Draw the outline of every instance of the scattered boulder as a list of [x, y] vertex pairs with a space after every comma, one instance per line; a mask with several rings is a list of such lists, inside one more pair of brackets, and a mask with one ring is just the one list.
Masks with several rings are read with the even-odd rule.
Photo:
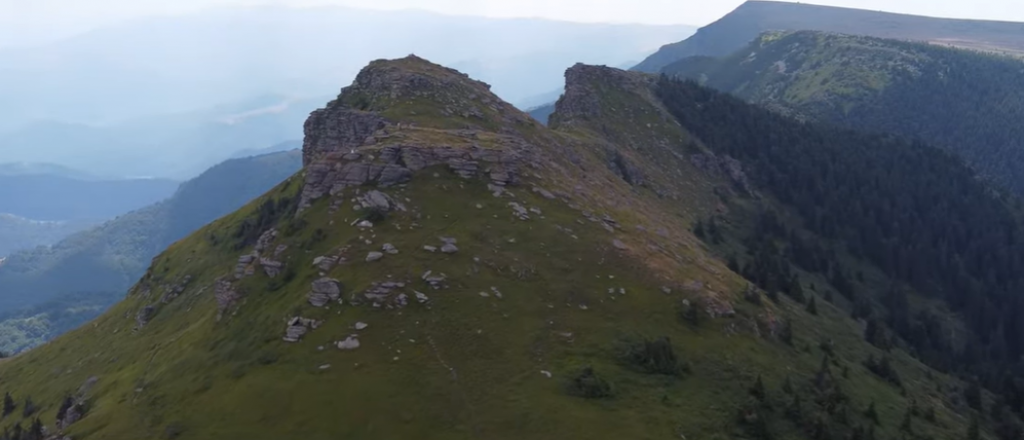
[[458, 252], [459, 251], [458, 247], [453, 244], [449, 244], [442, 245], [441, 251], [442, 253], [449, 254], [453, 254]]
[[318, 328], [323, 322], [311, 319], [298, 317], [294, 317], [288, 320], [285, 337], [282, 339], [287, 342], [298, 342], [309, 331]]
[[363, 330], [367, 328], [368, 326], [369, 325], [363, 322], [357, 322], [354, 326], [355, 329], [358, 330]]
[[240, 292], [236, 290], [230, 281], [222, 277], [217, 279], [215, 282], [215, 296], [218, 306], [218, 319], [220, 318], [225, 310], [235, 304], [243, 296]]
[[547, 190], [539, 187], [534, 187], [533, 190], [534, 192], [539, 194], [546, 199], [553, 200], [557, 197], [554, 194]]
[[351, 335], [344, 340], [336, 342], [337, 347], [342, 350], [354, 350], [360, 347], [360, 343], [357, 335]]
[[508, 206], [512, 207], [513, 215], [522, 220], [529, 220], [529, 211], [524, 207], [518, 203], [514, 202], [509, 202]]
[[620, 250], [627, 250], [629, 249], [627, 245], [621, 241], [617, 239], [613, 239], [612, 243], [614, 247]]
[[369, 252], [366, 258], [367, 263], [368, 262], [374, 262], [380, 260], [385, 256], [382, 252], [372, 251], [370, 252]]
[[136, 317], [137, 328], [141, 328], [145, 326], [151, 319], [155, 313], [155, 307], [151, 305], [147, 305], [142, 308], [137, 312]]
[[328, 302], [339, 299], [341, 294], [341, 286], [339, 281], [331, 278], [322, 278], [312, 282], [311, 287], [311, 292], [307, 293], [309, 303], [316, 307], [324, 307]]
[[415, 291], [414, 293], [416, 298], [419, 303], [423, 304], [429, 301], [429, 297], [423, 293], [421, 292]]
[[428, 245], [426, 245], [422, 248], [425, 250], [432, 253], [437, 251], [438, 249], [437, 247]]
[[371, 228], [373, 227], [373, 223], [367, 220], [362, 220], [357, 223], [356, 226], [362, 229], [366, 229]]
[[385, 253], [390, 254], [398, 254], [399, 252], [397, 248], [393, 245], [389, 243], [385, 243], [382, 249]]
[[314, 259], [313, 265], [319, 269], [324, 272], [331, 270], [338, 261], [338, 257], [330, 256], [321, 256]]
[[283, 263], [278, 261], [273, 260], [269, 258], [260, 258], [260, 264], [264, 271], [270, 278], [274, 278], [279, 275], [283, 267]]

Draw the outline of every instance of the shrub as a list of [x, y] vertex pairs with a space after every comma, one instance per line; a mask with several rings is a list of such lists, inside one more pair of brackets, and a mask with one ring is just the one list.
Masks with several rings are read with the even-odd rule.
[[596, 375], [592, 367], [584, 367], [577, 375], [576, 374], [568, 385], [568, 394], [576, 396], [591, 399], [612, 397], [612, 388], [610, 383], [602, 378]]
[[674, 351], [669, 338], [665, 337], [654, 339], [645, 339], [627, 345], [623, 358], [628, 364], [641, 371], [648, 374], [659, 374], [679, 376], [687, 369], [681, 365]]

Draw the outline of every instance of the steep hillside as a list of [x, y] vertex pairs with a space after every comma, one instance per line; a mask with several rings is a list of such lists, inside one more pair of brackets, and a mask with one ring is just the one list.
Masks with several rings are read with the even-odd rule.
[[685, 40], [664, 46], [633, 69], [648, 72], [657, 72], [672, 63], [693, 56], [724, 56], [740, 49], [766, 31], [788, 31], [811, 30], [933, 43], [939, 45], [1024, 55], [1024, 23], [971, 20], [945, 19], [789, 2], [751, 0], [744, 3], [734, 11], [715, 22], [698, 30], [696, 34]]
[[[687, 118], [680, 86], [638, 73], [578, 65], [566, 72], [566, 90], [547, 128], [495, 97], [486, 86], [459, 73], [412, 57], [371, 63], [338, 98], [312, 114], [305, 126], [304, 170], [251, 204], [179, 241], [160, 255], [125, 300], [95, 321], [51, 343], [0, 364], [1, 385], [18, 403], [29, 397], [40, 409], [38, 426], [79, 439], [132, 438], [222, 439], [333, 438], [511, 439], [618, 438], [962, 438], [976, 413], [958, 403], [959, 382], [923, 366], [898, 347], [887, 351], [869, 345], [842, 301], [801, 302], [751, 286], [689, 231], [709, 218], [758, 207], [765, 200], [739, 162], [708, 150], [721, 139]], [[34, 424], [32, 414], [8, 417], [1, 425]], [[892, 147], [891, 143], [866, 138], [865, 149]], [[812, 131], [804, 141], [820, 142]]]
[[919, 139], [944, 148], [962, 157], [983, 175], [1024, 196], [1024, 179], [1018, 171], [1024, 167], [1024, 126], [1018, 123], [1024, 112], [1024, 62], [1018, 59], [937, 47], [932, 45], [815, 32], [767, 33], [743, 49], [721, 59], [698, 58], [681, 61], [666, 68], [665, 73], [696, 79], [707, 85], [789, 114], [867, 131], [893, 133]]
[[18, 308], [43, 303], [55, 297], [78, 292], [125, 292], [144, 272], [152, 257], [171, 244], [211, 221], [240, 207], [295, 172], [301, 165], [299, 152], [295, 151], [228, 161], [212, 168], [200, 176], [181, 185], [173, 197], [145, 208], [126, 214], [95, 228], [72, 235], [51, 247], [26, 250], [10, 255], [0, 267], [0, 311], [11, 312]]

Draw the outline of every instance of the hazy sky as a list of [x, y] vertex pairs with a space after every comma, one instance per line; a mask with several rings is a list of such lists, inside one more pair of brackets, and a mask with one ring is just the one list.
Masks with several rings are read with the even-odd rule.
[[[628, 22], [658, 24], [683, 24], [704, 25], [722, 16], [740, 4], [743, 0], [0, 0], [0, 43], [14, 44], [13, 38], [44, 38], [50, 34], [75, 32], [107, 22], [148, 15], [187, 12], [215, 7], [274, 3], [301, 6], [332, 4], [365, 8], [388, 9], [414, 8], [448, 13], [505, 17], [540, 17], [563, 20], [597, 22]], [[945, 17], [990, 19], [1024, 21], [1024, 2], [1017, 0], [814, 0], [806, 2]]]

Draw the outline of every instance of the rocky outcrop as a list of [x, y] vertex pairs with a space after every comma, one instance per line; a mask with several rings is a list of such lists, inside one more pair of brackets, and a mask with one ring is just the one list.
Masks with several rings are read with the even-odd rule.
[[602, 94], [597, 90], [601, 85], [612, 86], [618, 89], [632, 91], [649, 89], [654, 77], [638, 72], [625, 71], [603, 66], [592, 66], [579, 63], [566, 70], [565, 77], [565, 91], [556, 104], [556, 110], [549, 120], [549, 125], [553, 128], [585, 124], [602, 119], [602, 113], [604, 109], [601, 102]]
[[222, 277], [215, 280], [215, 297], [218, 307], [218, 319], [223, 316], [223, 314], [226, 310], [234, 305], [241, 299], [242, 295], [227, 278]]
[[140, 329], [144, 327], [152, 318], [156, 311], [155, 307], [151, 305], [147, 305], [142, 308], [137, 312], [136, 317], [136, 326]]
[[318, 321], [313, 319], [298, 317], [293, 317], [288, 321], [283, 340], [287, 342], [298, 342], [308, 332], [317, 328], [322, 324], [322, 321]]
[[310, 304], [316, 307], [323, 307], [331, 301], [337, 301], [341, 295], [341, 284], [338, 280], [330, 278], [321, 278], [311, 283], [311, 291], [306, 295]]
[[[491, 93], [487, 85], [456, 71], [432, 64], [415, 56], [399, 60], [373, 62], [359, 74], [351, 86], [343, 89], [339, 98], [311, 114], [304, 127], [305, 133], [303, 156], [306, 173], [300, 204], [300, 210], [308, 207], [314, 200], [337, 193], [345, 188], [372, 185], [384, 188], [409, 182], [414, 173], [427, 167], [444, 166], [462, 178], [486, 177], [499, 186], [518, 184], [525, 166], [536, 163], [535, 148], [514, 135], [516, 127], [537, 125], [535, 121]], [[446, 129], [447, 134], [465, 139], [462, 145], [415, 141], [404, 135], [414, 127], [387, 120], [386, 114], [402, 113], [401, 106], [411, 101], [431, 103], [432, 116], [448, 125], [460, 120], [467, 122], [465, 128]], [[499, 140], [499, 145], [480, 145], [481, 124], [509, 136]]]

